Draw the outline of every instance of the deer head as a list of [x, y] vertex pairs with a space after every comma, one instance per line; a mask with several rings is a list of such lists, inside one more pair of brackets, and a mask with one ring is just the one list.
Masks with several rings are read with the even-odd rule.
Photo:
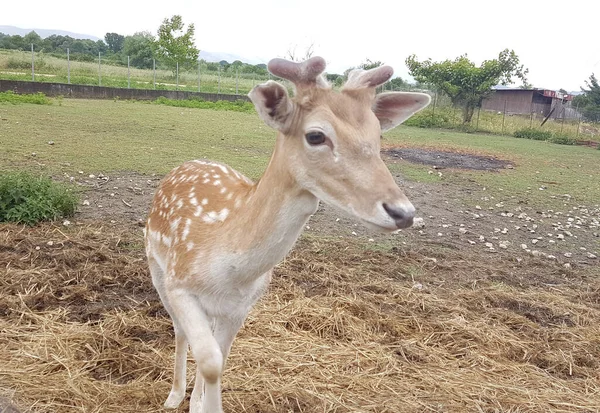
[[393, 128], [429, 104], [430, 95], [419, 93], [395, 92], [376, 94], [376, 88], [391, 78], [393, 71], [391, 67], [384, 66], [369, 70], [355, 70], [350, 73], [347, 81], [340, 92], [334, 91], [322, 75], [326, 65], [322, 57], [314, 57], [301, 63], [277, 59], [269, 61], [268, 68], [274, 75], [291, 81], [295, 88], [294, 96], [290, 97], [285, 87], [273, 80], [255, 87], [249, 95], [263, 121], [268, 125], [279, 131], [276, 149], [281, 155], [273, 160], [287, 163], [287, 169], [298, 185], [321, 200], [354, 216], [371, 228], [388, 231], [411, 226], [415, 212], [414, 207], [398, 186], [380, 156], [380, 137], [382, 132]]

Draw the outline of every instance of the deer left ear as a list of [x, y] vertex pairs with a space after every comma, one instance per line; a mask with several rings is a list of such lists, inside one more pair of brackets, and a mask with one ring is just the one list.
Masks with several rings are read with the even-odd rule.
[[381, 126], [382, 132], [394, 128], [419, 111], [423, 109], [429, 104], [431, 99], [429, 94], [408, 92], [388, 92], [376, 95], [372, 108], [373, 111], [379, 120]]
[[285, 88], [275, 81], [269, 80], [268, 82], [254, 87], [248, 95], [255, 107], [259, 115], [266, 124], [280, 131], [284, 131], [293, 114], [294, 106]]

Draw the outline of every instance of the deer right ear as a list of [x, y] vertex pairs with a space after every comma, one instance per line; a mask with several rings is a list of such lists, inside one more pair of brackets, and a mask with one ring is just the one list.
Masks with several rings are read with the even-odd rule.
[[248, 95], [255, 107], [259, 115], [266, 124], [280, 131], [284, 131], [293, 113], [294, 106], [285, 88], [275, 81], [269, 80], [268, 82], [254, 87]]

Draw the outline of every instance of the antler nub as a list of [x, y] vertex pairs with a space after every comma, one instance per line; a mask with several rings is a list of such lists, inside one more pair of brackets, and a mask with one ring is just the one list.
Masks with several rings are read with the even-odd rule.
[[303, 62], [298, 63], [279, 58], [272, 59], [268, 64], [268, 70], [274, 75], [290, 81], [296, 85], [305, 85], [318, 84], [318, 79], [320, 74], [323, 73], [326, 67], [326, 61], [321, 57], [315, 56]]
[[356, 69], [350, 72], [348, 76], [348, 79], [344, 86], [344, 89], [353, 89], [374, 88], [388, 81], [393, 76], [393, 68], [389, 66], [382, 66], [368, 70]]

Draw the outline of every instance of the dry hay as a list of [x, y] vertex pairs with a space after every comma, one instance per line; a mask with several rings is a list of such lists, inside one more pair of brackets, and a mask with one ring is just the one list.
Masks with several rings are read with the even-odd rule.
[[[435, 245], [415, 247], [368, 249], [358, 242], [306, 237], [278, 269], [271, 290], [251, 314], [234, 344], [223, 384], [223, 399], [226, 412], [592, 412], [600, 410], [600, 281], [593, 267], [566, 273], [558, 265], [531, 258], [521, 263], [503, 261], [493, 256], [465, 256], [466, 252]], [[141, 229], [90, 225], [67, 230], [51, 226], [31, 228], [8, 226], [0, 227], [0, 263], [3, 269], [0, 285], [0, 411], [12, 400], [14, 406], [5, 411], [66, 412], [159, 412], [169, 391], [174, 347], [171, 325], [152, 288], [141, 249]], [[187, 400], [178, 411], [187, 411]], [[189, 369], [190, 384], [194, 368]]]

